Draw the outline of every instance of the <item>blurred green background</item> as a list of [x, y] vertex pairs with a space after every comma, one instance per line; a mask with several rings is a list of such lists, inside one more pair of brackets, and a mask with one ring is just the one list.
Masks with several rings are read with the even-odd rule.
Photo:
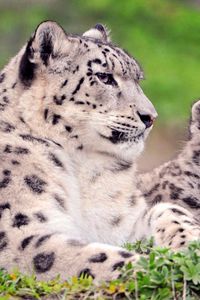
[[111, 31], [113, 41], [129, 51], [141, 64], [145, 72], [146, 81], [142, 82], [142, 86], [145, 92], [155, 105], [159, 114], [158, 124], [165, 130], [165, 127], [174, 128], [185, 122], [189, 114], [191, 103], [200, 96], [199, 72], [200, 68], [200, 1], [196, 0], [122, 0], [38, 0], [0, 0], [0, 68], [20, 49], [20, 47], [24, 44], [36, 27], [42, 20], [51, 19], [58, 21], [69, 33], [81, 33], [89, 28], [98, 22], [106, 24]]

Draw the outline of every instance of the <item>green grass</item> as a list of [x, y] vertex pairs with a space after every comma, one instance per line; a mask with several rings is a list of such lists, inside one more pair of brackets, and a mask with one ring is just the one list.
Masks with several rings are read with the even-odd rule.
[[123, 268], [122, 275], [120, 279], [98, 285], [94, 284], [91, 277], [78, 279], [74, 277], [62, 283], [58, 277], [54, 280], [47, 282], [38, 282], [34, 276], [29, 276], [23, 275], [16, 271], [9, 275], [5, 271], [0, 271], [0, 300], [15, 299], [45, 299], [65, 299], [69, 300], [76, 299], [118, 299], [163, 300], [177, 300], [181, 299], [186, 300], [191, 300], [200, 299], [200, 257], [199, 252], [200, 246], [200, 242], [192, 242], [186, 250], [177, 253], [165, 248], [152, 247], [152, 241], [145, 243], [138, 242], [132, 245], [127, 243], [126, 247], [128, 250], [135, 251], [147, 255], [142, 257], [137, 264], [133, 265], [130, 263]]

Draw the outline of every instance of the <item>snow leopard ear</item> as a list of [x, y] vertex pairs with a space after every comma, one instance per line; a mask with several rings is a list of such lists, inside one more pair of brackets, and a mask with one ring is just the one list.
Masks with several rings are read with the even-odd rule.
[[42, 23], [37, 27], [37, 28], [33, 37], [32, 46], [33, 51], [36, 53], [38, 52], [39, 55], [44, 64], [47, 65], [50, 55], [54, 55], [63, 51], [63, 45], [66, 44], [67, 38], [67, 36], [63, 28], [55, 22], [51, 21], [47, 21]]
[[197, 137], [199, 135], [200, 129], [200, 100], [199, 100], [195, 102], [192, 106], [190, 122], [190, 126], [189, 130], [191, 134], [191, 135], [195, 133], [198, 133]]
[[49, 62], [50, 57], [54, 57], [60, 53], [64, 51], [69, 47], [67, 41], [67, 36], [62, 27], [55, 22], [49, 21], [45, 21], [38, 26], [34, 34], [29, 41], [26, 46], [25, 51], [22, 57], [19, 70], [19, 75], [21, 80], [25, 85], [29, 86], [35, 76], [36, 67], [37, 69], [41, 65], [47, 66]]
[[92, 38], [102, 40], [104, 42], [110, 42], [110, 35], [109, 37], [110, 31], [106, 28], [107, 27], [101, 24], [96, 24], [95, 26], [84, 33], [83, 36]]

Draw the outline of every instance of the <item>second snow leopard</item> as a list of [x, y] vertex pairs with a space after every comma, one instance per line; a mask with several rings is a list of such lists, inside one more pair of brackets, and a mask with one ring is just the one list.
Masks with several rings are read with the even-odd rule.
[[[193, 222], [194, 226], [196, 223], [196, 230], [198, 230], [200, 221], [200, 101], [197, 101], [192, 107], [191, 118], [189, 128], [189, 139], [180, 153], [175, 159], [168, 162], [150, 172], [144, 174], [140, 174], [138, 183], [138, 187], [142, 192], [150, 207], [161, 202], [170, 202], [174, 204], [177, 204], [185, 208], [192, 213], [195, 219]], [[182, 232], [183, 239], [182, 243], [184, 246], [185, 240], [184, 242], [185, 233]], [[165, 239], [165, 244], [171, 246], [171, 242], [169, 242]], [[185, 215], [181, 212], [180, 212], [180, 217]], [[187, 220], [186, 222], [192, 222]], [[166, 232], [167, 234], [167, 227]]]

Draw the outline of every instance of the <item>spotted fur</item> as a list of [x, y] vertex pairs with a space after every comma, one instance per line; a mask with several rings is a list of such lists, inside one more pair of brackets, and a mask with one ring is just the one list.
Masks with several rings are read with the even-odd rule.
[[[139, 81], [144, 75], [135, 59], [118, 47], [110, 43], [107, 30], [100, 23], [81, 36], [67, 35], [61, 27], [52, 21], [40, 24], [29, 41], [4, 69], [0, 74], [0, 161], [0, 266], [9, 270], [17, 267], [26, 272], [35, 272], [38, 279], [49, 279], [55, 277], [58, 272], [63, 279], [73, 275], [90, 275], [96, 280], [117, 278], [120, 273], [119, 269], [128, 261], [135, 261], [138, 255], [125, 252], [120, 246], [124, 243], [152, 235], [160, 237], [160, 229], [166, 227], [166, 216], [173, 215], [173, 222], [186, 212], [170, 204], [163, 206], [159, 204], [148, 210], [145, 200], [135, 185], [135, 160], [143, 149], [145, 139], [156, 116], [156, 111], [139, 86]], [[174, 222], [174, 230], [169, 234], [178, 235], [188, 235], [180, 231], [183, 227]], [[163, 245], [163, 239], [158, 238], [159, 243]], [[192, 219], [184, 218], [188, 223]], [[195, 154], [195, 161], [199, 154]]]
[[[167, 224], [165, 232], [161, 237], [165, 240], [165, 244], [169, 246], [173, 244], [179, 244], [183, 245], [187, 244], [187, 241], [193, 238], [200, 238], [199, 234], [200, 228], [200, 200], [199, 196], [200, 182], [200, 171], [199, 167], [200, 163], [200, 140], [199, 136], [200, 132], [200, 101], [197, 101], [192, 108], [191, 120], [189, 126], [189, 138], [179, 155], [175, 159], [170, 161], [148, 173], [139, 175], [138, 187], [143, 193], [150, 207], [158, 203], [170, 202], [177, 205], [177, 208], [172, 210], [173, 214], [169, 214], [171, 219], [174, 213], [177, 215], [178, 219], [174, 219], [170, 229]], [[165, 238], [166, 233], [172, 229], [174, 228], [172, 236], [174, 241]]]

